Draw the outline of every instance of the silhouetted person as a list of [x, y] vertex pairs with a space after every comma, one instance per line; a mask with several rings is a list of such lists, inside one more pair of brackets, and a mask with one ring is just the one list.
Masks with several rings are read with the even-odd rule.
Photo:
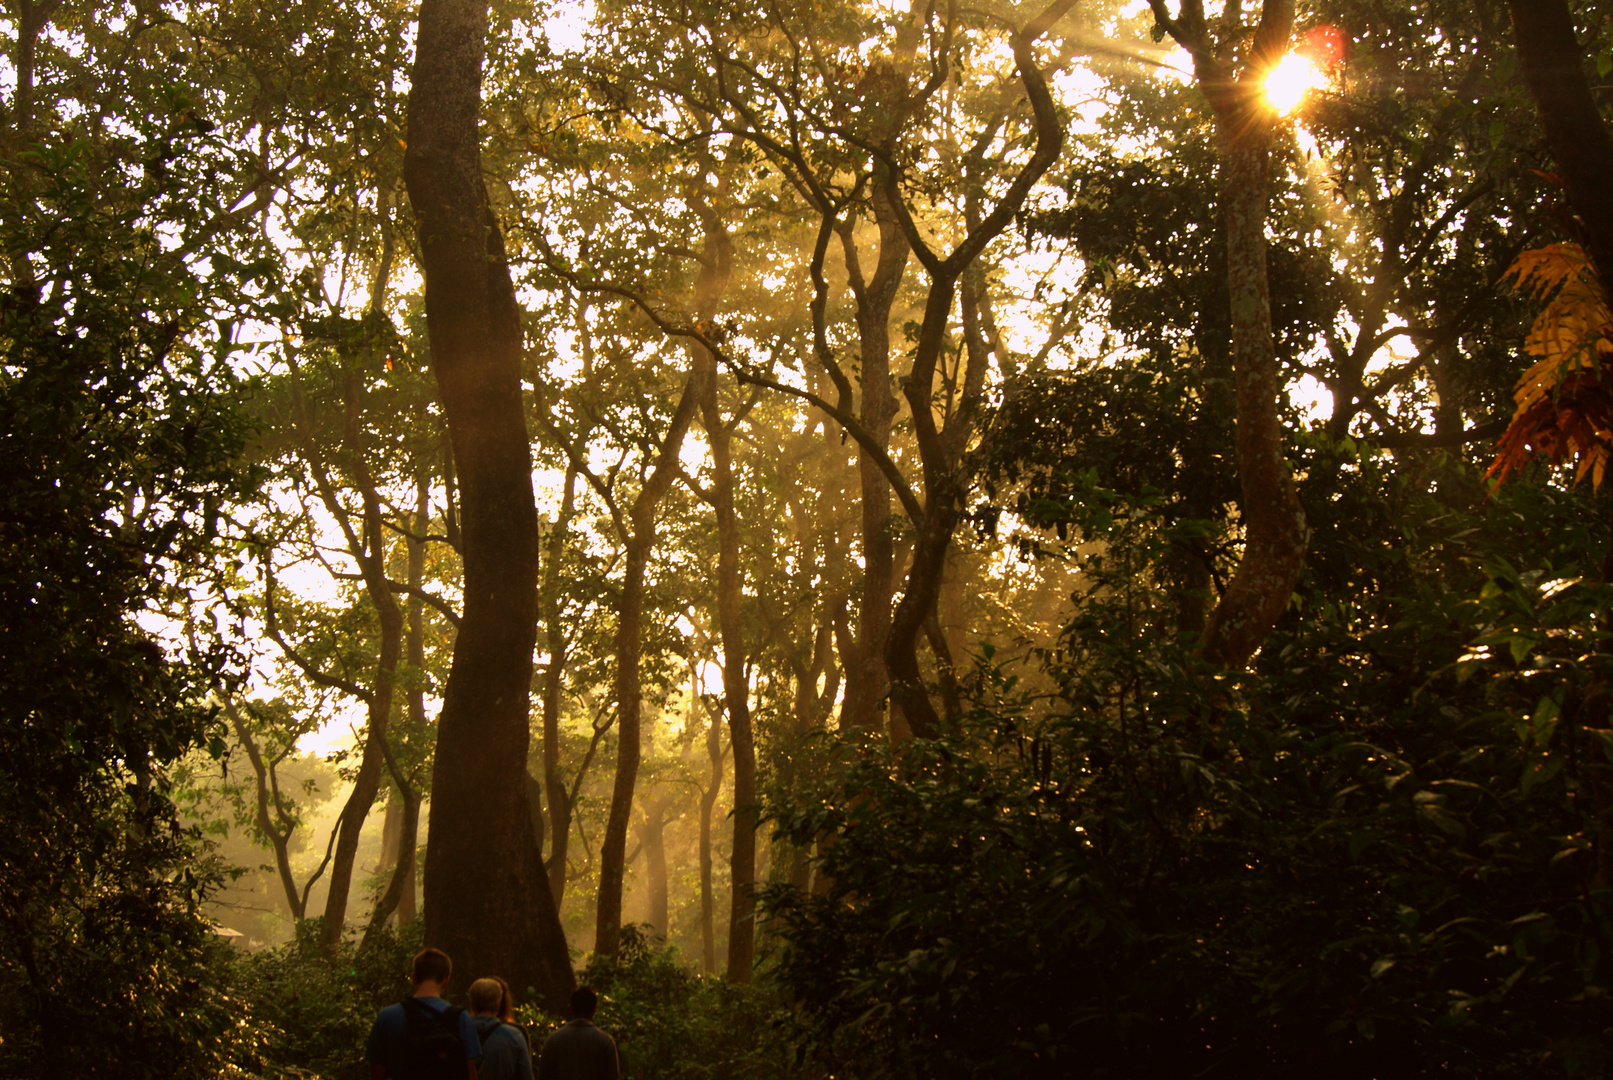
[[508, 1021], [513, 1018], [513, 1009], [506, 983], [496, 978], [483, 978], [472, 983], [468, 991], [473, 1025], [482, 1048], [482, 1057], [478, 1071], [478, 1080], [534, 1080], [530, 1053], [524, 1033]]
[[592, 987], [582, 986], [573, 993], [571, 1000], [573, 1019], [549, 1036], [542, 1047], [538, 1069], [538, 1080], [619, 1080], [620, 1072], [616, 1045], [611, 1037], [591, 1022], [599, 1001]]
[[382, 1010], [373, 1025], [365, 1047], [372, 1080], [477, 1080], [477, 1061], [481, 1056], [481, 1047], [469, 1014], [448, 1004], [441, 996], [451, 976], [452, 965], [448, 956], [440, 950], [428, 947], [415, 956], [412, 967], [414, 996]]

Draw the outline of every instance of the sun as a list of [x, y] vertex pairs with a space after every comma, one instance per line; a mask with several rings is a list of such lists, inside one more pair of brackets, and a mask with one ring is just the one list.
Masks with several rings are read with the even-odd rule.
[[1289, 53], [1269, 72], [1264, 81], [1264, 95], [1269, 105], [1280, 114], [1288, 114], [1299, 106], [1308, 91], [1322, 87], [1326, 80], [1326, 75], [1310, 57], [1297, 53]]

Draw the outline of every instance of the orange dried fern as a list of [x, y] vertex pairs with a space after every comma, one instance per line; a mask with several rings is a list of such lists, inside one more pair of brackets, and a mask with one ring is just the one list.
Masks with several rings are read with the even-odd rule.
[[1497, 446], [1497, 457], [1486, 473], [1500, 483], [1538, 456], [1558, 465], [1577, 460], [1576, 483], [1589, 475], [1599, 488], [1613, 447], [1613, 397], [1602, 381], [1603, 358], [1613, 355], [1613, 317], [1605, 294], [1584, 250], [1578, 244], [1560, 243], [1521, 253], [1503, 277], [1515, 277], [1515, 288], [1547, 302], [1534, 323], [1524, 345], [1525, 352], [1538, 358], [1520, 379], [1515, 390], [1516, 412]]

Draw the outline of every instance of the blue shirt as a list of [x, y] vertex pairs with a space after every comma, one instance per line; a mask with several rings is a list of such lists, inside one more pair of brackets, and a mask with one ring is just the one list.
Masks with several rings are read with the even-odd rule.
[[481, 1042], [483, 1057], [478, 1069], [478, 1080], [534, 1080], [531, 1059], [525, 1035], [516, 1027], [501, 1022], [495, 1015], [475, 1015], [472, 1021]]
[[[394, 1004], [382, 1010], [375, 1020], [366, 1043], [366, 1060], [371, 1063], [379, 1063], [385, 1065], [389, 1077], [396, 1079], [402, 1076], [403, 1057], [408, 1045], [408, 1025], [402, 1004]], [[458, 1019], [458, 1033], [468, 1060], [477, 1060], [483, 1055], [470, 1013], [462, 1012]], [[444, 999], [433, 997], [414, 998], [440, 1015], [449, 1007]]]

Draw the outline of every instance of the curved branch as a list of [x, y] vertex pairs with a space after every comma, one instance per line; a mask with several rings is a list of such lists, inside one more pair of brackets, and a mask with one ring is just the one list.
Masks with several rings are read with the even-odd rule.
[[420, 600], [438, 612], [457, 630], [461, 627], [461, 616], [442, 597], [421, 588], [389, 579], [387, 583], [391, 592], [407, 595]]
[[[566, 268], [545, 241], [540, 240], [538, 246], [550, 263], [550, 269], [578, 290], [620, 297], [632, 303], [665, 334], [694, 341], [705, 348], [736, 376], [741, 383], [771, 389], [797, 397], [815, 406], [834, 419], [866, 450], [892, 485], [906, 512], [915, 525], [922, 525], [923, 509], [907, 481], [888, 454], [857, 420], [846, 411], [811, 391], [786, 385], [769, 376], [749, 370], [745, 365], [729, 356], [716, 339], [693, 327], [675, 324], [633, 290], [607, 282], [585, 281]], [[1071, 4], [1075, 0], [1060, 0]]]

